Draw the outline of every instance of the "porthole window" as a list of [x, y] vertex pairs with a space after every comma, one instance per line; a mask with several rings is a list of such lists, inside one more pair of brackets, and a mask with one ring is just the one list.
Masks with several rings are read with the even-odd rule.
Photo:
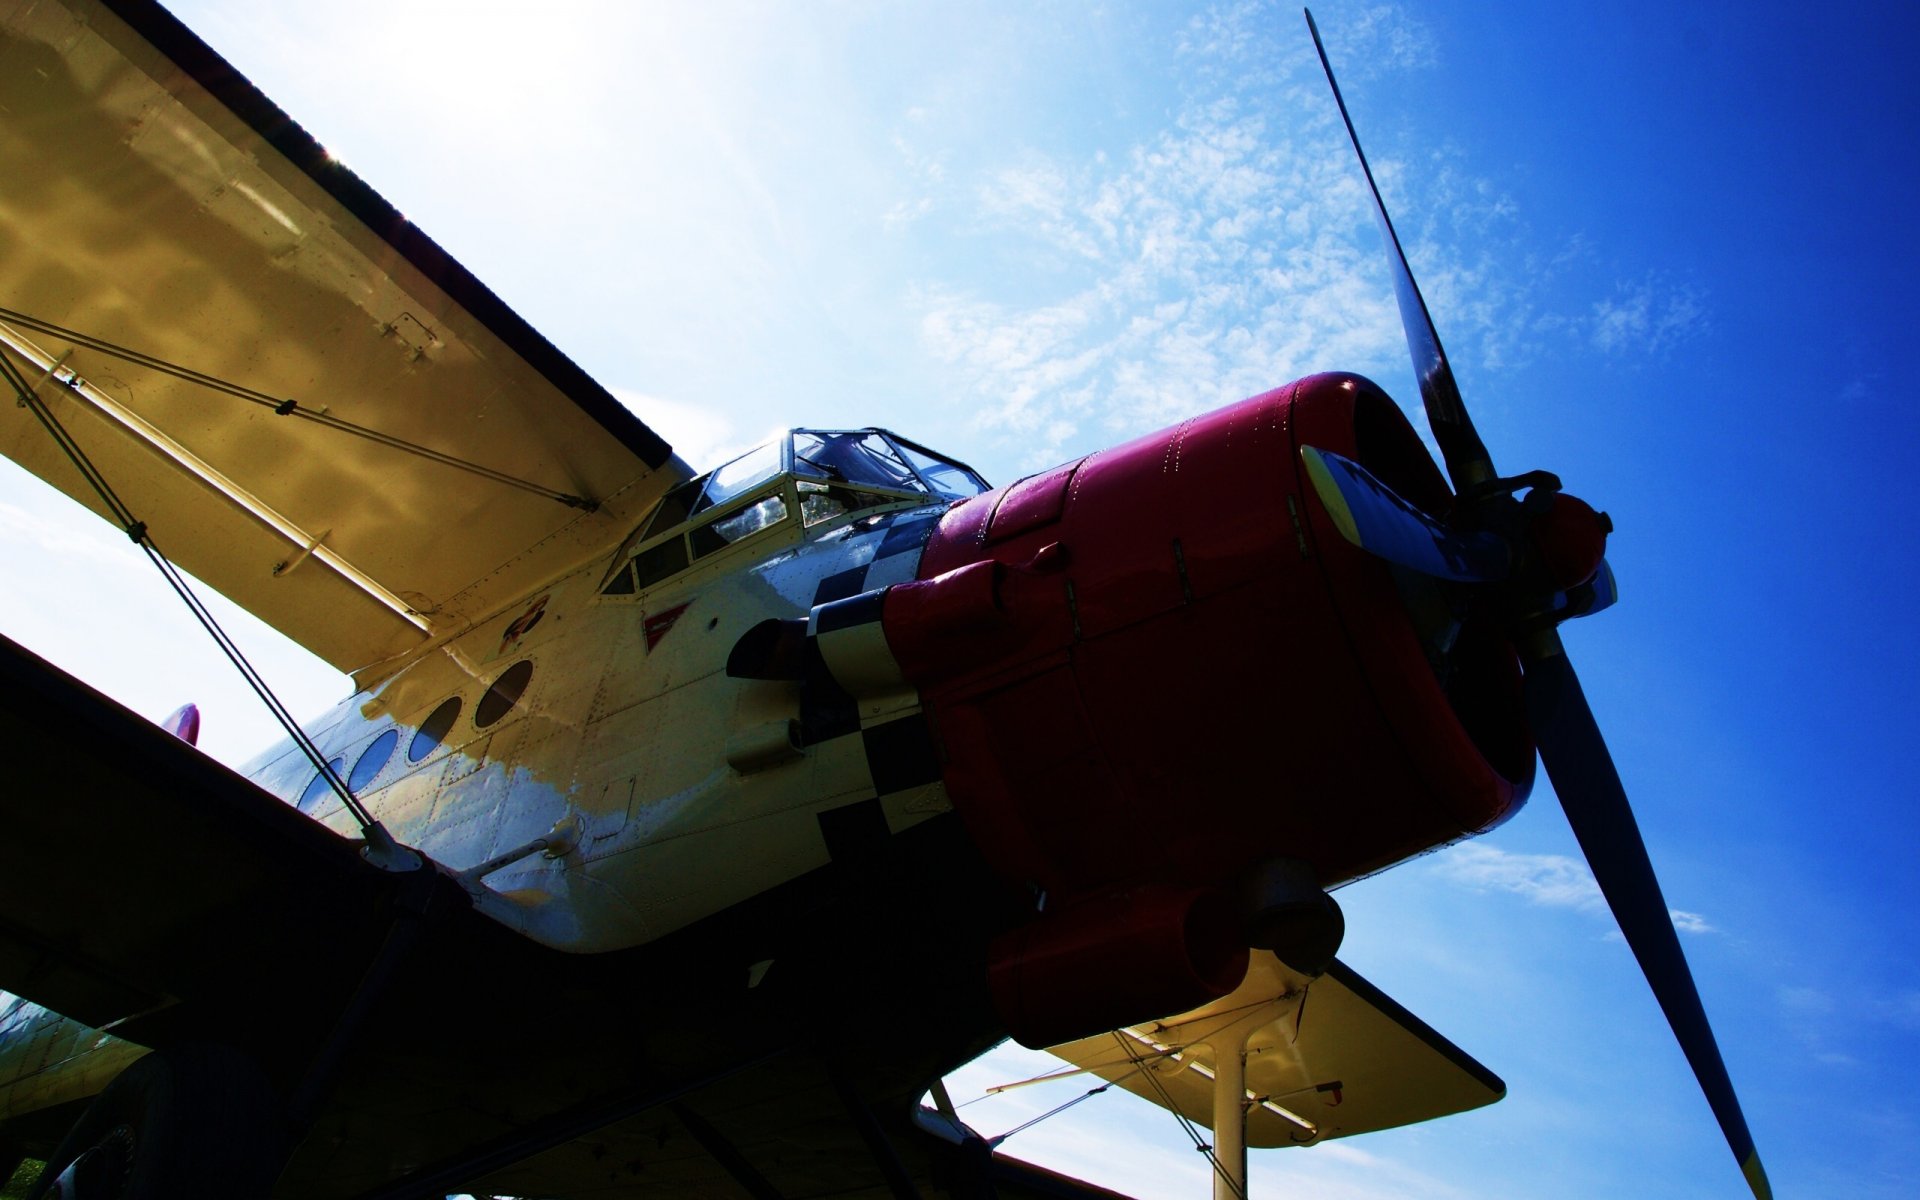
[[[331, 789], [326, 773], [317, 772], [299, 799], [297, 805], [299, 811], [308, 812], [325, 795], [329, 793]], [[345, 769], [345, 758], [335, 758], [328, 764], [330, 772], [334, 775], [340, 775]]]
[[356, 762], [347, 781], [349, 789], [357, 794], [374, 781], [393, 753], [398, 741], [398, 730], [388, 729], [382, 733], [369, 745]]
[[433, 710], [416, 732], [410, 744], [407, 754], [409, 762], [418, 763], [430, 754], [442, 743], [452, 728], [459, 715], [463, 703], [458, 696], [448, 698]]
[[476, 706], [474, 719], [476, 727], [484, 729], [498, 722], [514, 708], [522, 695], [531, 677], [533, 666], [531, 660], [523, 660], [510, 667], [498, 677]]

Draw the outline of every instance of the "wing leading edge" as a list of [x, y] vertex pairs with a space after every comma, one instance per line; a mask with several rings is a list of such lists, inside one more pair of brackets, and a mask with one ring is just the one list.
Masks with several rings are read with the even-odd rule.
[[[0, 201], [0, 345], [175, 561], [339, 668], [359, 672], [488, 614], [623, 535], [657, 496], [688, 473], [665, 442], [160, 7], [127, 0], [0, 4], [0, 167], [11, 181]], [[0, 451], [98, 511], [98, 503], [28, 410], [0, 404]]]

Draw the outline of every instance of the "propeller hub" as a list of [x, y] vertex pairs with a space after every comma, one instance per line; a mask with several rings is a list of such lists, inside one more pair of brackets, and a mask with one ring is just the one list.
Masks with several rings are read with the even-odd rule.
[[1613, 530], [1610, 518], [1576, 497], [1556, 491], [1546, 498], [1528, 524], [1528, 535], [1542, 571], [1556, 590], [1567, 591], [1593, 578], [1605, 555], [1607, 535]]

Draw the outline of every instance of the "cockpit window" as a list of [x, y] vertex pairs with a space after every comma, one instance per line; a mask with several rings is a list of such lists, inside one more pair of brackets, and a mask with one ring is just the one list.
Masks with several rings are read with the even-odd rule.
[[984, 480], [963, 466], [934, 456], [904, 441], [899, 448], [933, 490], [944, 499], [953, 500], [963, 499], [988, 490]]
[[685, 522], [688, 518], [709, 477], [704, 475], [678, 485], [667, 492], [644, 527], [635, 534], [622, 549], [623, 554], [634, 545]]
[[782, 469], [782, 442], [776, 441], [761, 446], [711, 472], [707, 485], [692, 509], [693, 514], [724, 504], [757, 488], [776, 477]]
[[877, 507], [926, 504], [931, 496], [950, 501], [986, 491], [988, 485], [968, 468], [879, 429], [798, 430], [737, 457], [713, 471], [671, 488], [616, 554], [600, 590], [605, 595], [634, 595], [690, 567], [695, 561], [793, 518], [796, 503], [801, 524], [807, 528]]
[[780, 474], [784, 438], [760, 446], [713, 471], [680, 484], [667, 492], [643, 527], [622, 548], [622, 559], [635, 546], [684, 523], [702, 511], [719, 506], [764, 484]]
[[685, 568], [689, 562], [684, 538], [677, 537], [639, 553], [633, 560], [639, 588], [643, 589], [663, 580]]
[[693, 557], [697, 559], [785, 520], [789, 512], [783, 495], [773, 494], [706, 525], [698, 527], [690, 532]]
[[793, 434], [795, 474], [840, 484], [871, 485], [898, 491], [913, 492], [922, 490], [912, 470], [888, 443], [884, 436], [874, 431], [829, 432], [797, 431]]

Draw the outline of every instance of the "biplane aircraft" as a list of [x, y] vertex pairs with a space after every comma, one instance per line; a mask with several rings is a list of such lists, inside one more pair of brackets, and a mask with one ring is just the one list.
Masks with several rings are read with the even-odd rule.
[[41, 1194], [89, 1197], [411, 1197], [467, 1189], [528, 1196], [1110, 1196], [1003, 1155], [960, 1122], [937, 1081], [1008, 1035], [1173, 1107], [1212, 1113], [1222, 1195], [1244, 1194], [1245, 1144], [1310, 1144], [1496, 1101], [1501, 1081], [1337, 960], [1344, 921], [1328, 889], [1501, 823], [1525, 801], [1537, 751], [1756, 1196], [1768, 1190], [1612, 764], [1555, 630], [1612, 602], [1605, 520], [1543, 472], [1501, 477], [1479, 439], [1375, 191], [1442, 475], [1393, 401], [1359, 376], [1320, 374], [997, 488], [954, 459], [885, 429], [796, 429], [700, 472], [160, 7], [140, 0], [10, 0], [0, 8], [0, 356], [4, 453], [122, 527], [190, 597], [176, 563], [352, 676], [356, 693], [238, 775], [194, 750], [195, 713], [155, 727], [8, 642], [0, 698], [8, 774], [0, 805], [0, 1027], [0, 1168], [43, 1157]]

